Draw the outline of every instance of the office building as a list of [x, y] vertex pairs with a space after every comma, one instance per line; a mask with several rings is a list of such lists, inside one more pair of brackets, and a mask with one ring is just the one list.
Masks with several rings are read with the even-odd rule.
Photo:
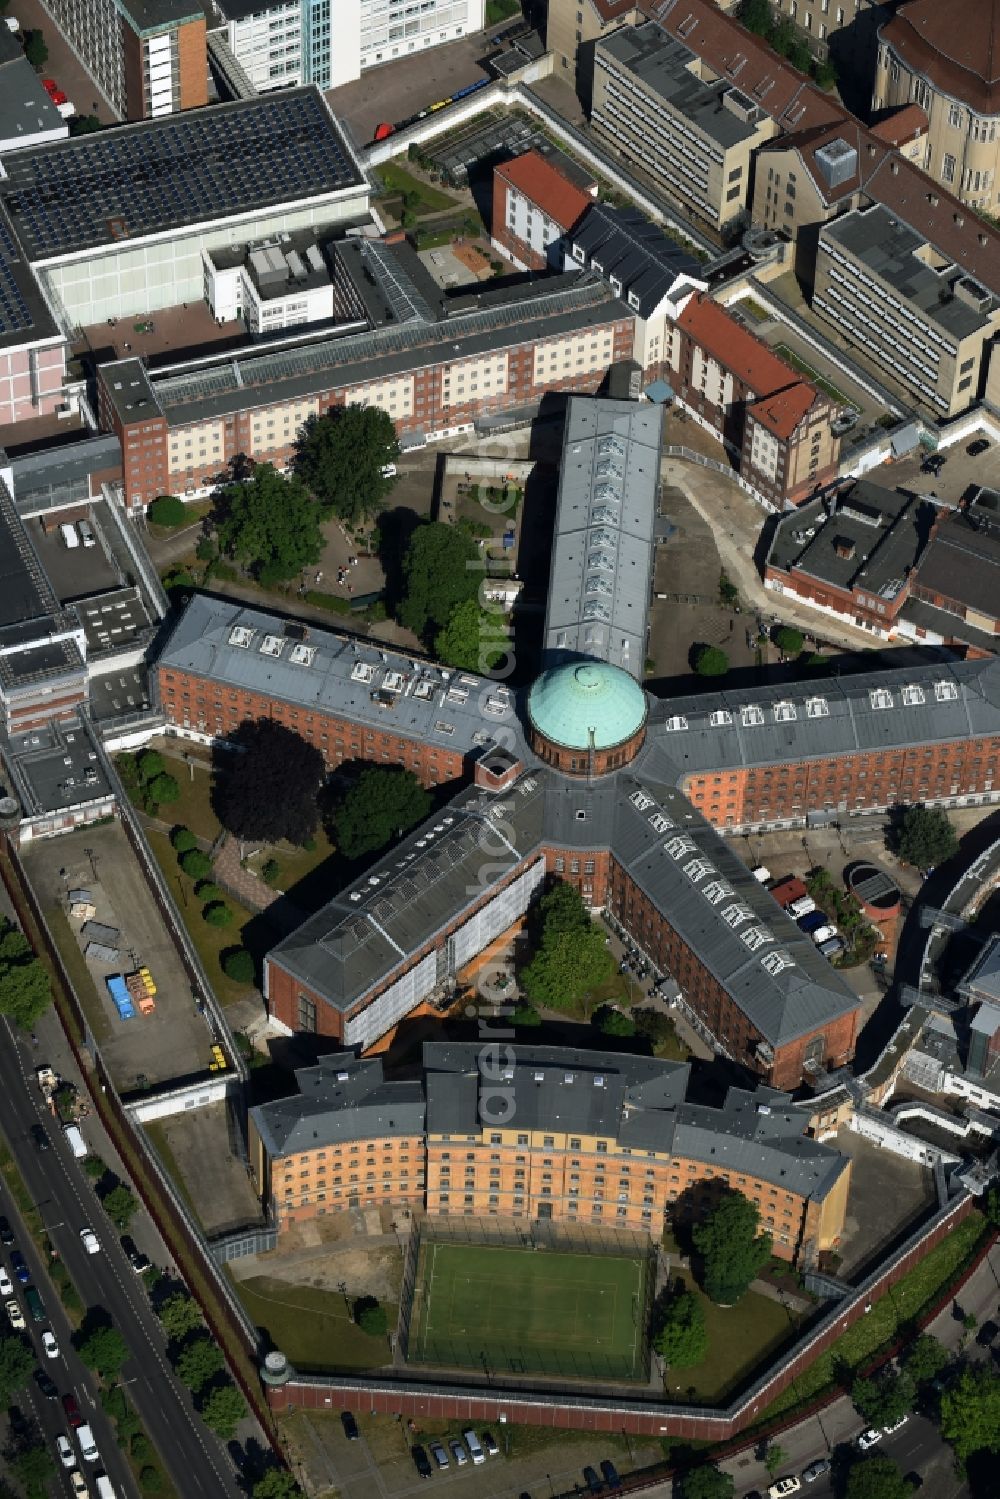
[[311, 227], [353, 223], [367, 216], [370, 189], [338, 125], [317, 90], [307, 87], [270, 98], [244, 100], [20, 150], [5, 159], [5, 174], [0, 184], [0, 215], [66, 330], [199, 300], [204, 294], [203, 251]]
[[597, 185], [560, 152], [543, 153], [533, 149], [494, 167], [491, 236], [492, 247], [519, 270], [562, 269], [565, 237], [597, 196]]
[[213, 0], [227, 43], [258, 92], [314, 82], [321, 89], [335, 89], [360, 77], [364, 71], [480, 31], [484, 23], [484, 0], [429, 0], [418, 7], [399, 0], [260, 0]]
[[642, 169], [671, 197], [716, 231], [738, 218], [750, 199], [752, 153], [775, 133], [777, 127], [761, 106], [728, 78], [710, 75], [690, 48], [651, 21], [637, 27], [622, 27], [598, 43], [595, 54], [591, 125], [599, 139]]
[[972, 207], [995, 213], [1000, 201], [1000, 82], [995, 61], [1000, 45], [1000, 0], [977, 0], [970, 5], [961, 0], [908, 0], [880, 28], [873, 108], [877, 111], [917, 104], [929, 119], [921, 168]]
[[43, 86], [40, 77], [28, 61], [17, 37], [7, 26], [0, 24], [0, 155], [4, 156], [22, 147], [65, 138], [69, 132], [69, 126]]
[[296, 1073], [298, 1094], [250, 1110], [250, 1163], [257, 1190], [278, 1231], [352, 1208], [423, 1209], [430, 1217], [467, 1216], [560, 1221], [646, 1232], [658, 1239], [671, 1220], [691, 1213], [705, 1184], [723, 1182], [755, 1201], [778, 1257], [807, 1266], [843, 1233], [851, 1160], [805, 1133], [805, 1117], [778, 1091], [731, 1088], [718, 1108], [686, 1102], [689, 1066], [636, 1056], [539, 1046], [505, 1048], [507, 1063], [499, 1083], [512, 1104], [510, 1120], [498, 1125], [491, 1117], [491, 1099], [498, 1084], [482, 1072], [483, 1047], [469, 1044], [425, 1043], [419, 1080], [385, 1081], [381, 1061], [337, 1052]]
[[641, 21], [642, 17], [635, 0], [549, 0], [546, 21], [546, 45], [554, 55], [556, 75], [572, 86], [586, 109], [590, 107], [592, 93], [595, 49], [598, 42], [623, 25]]
[[984, 361], [989, 344], [1000, 324], [1000, 299], [942, 246], [878, 203], [866, 209], [850, 211], [822, 227], [818, 242], [812, 308], [876, 363], [882, 373], [929, 414], [939, 419], [956, 415], [975, 400], [985, 379]]
[[[132, 121], [163, 116], [208, 104], [208, 74], [205, 7], [197, 0], [43, 0], [44, 7], [80, 58], [119, 119]], [[79, 101], [85, 110], [90, 101]]]
[[838, 473], [840, 441], [832, 429], [837, 407], [811, 382], [801, 376], [721, 306], [700, 293], [687, 300], [672, 329], [665, 367], [677, 400], [720, 437], [744, 478], [776, 509], [796, 506]]

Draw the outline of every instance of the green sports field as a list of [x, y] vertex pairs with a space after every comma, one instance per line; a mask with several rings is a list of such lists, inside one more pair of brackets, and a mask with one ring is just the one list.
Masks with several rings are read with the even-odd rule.
[[645, 1378], [649, 1279], [646, 1258], [562, 1252], [546, 1248], [510, 1248], [425, 1241], [420, 1250], [410, 1322], [409, 1357], [411, 1361], [479, 1368], [495, 1373], [543, 1373], [568, 1377], [626, 1380]]

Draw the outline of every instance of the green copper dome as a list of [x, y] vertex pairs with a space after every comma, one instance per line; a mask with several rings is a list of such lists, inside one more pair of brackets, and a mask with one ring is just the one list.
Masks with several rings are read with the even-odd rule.
[[607, 749], [627, 741], [645, 722], [647, 707], [644, 691], [629, 674], [620, 668], [598, 661], [591, 661], [559, 666], [546, 671], [531, 686], [528, 702], [528, 711], [532, 724], [541, 735], [560, 746], [579, 749]]

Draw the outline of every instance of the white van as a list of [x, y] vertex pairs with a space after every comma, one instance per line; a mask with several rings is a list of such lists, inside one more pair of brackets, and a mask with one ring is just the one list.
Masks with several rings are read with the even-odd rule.
[[84, 1423], [76, 1429], [76, 1434], [84, 1460], [91, 1462], [99, 1461], [100, 1454], [94, 1438], [92, 1430], [89, 1424]]
[[96, 539], [89, 521], [85, 520], [80, 520], [77, 524], [77, 529], [84, 548], [90, 548], [96, 546]]
[[74, 1124], [63, 1125], [63, 1133], [75, 1158], [83, 1160], [89, 1153], [81, 1132], [78, 1126]]
[[59, 531], [63, 542], [67, 549], [77, 549], [80, 544], [76, 529], [71, 523], [62, 523], [59, 527]]
[[475, 1429], [470, 1429], [463, 1432], [463, 1438], [467, 1446], [474, 1465], [479, 1465], [485, 1463], [485, 1455]]
[[117, 1499], [116, 1491], [111, 1481], [106, 1474], [102, 1472], [96, 1475], [95, 1482], [98, 1499]]

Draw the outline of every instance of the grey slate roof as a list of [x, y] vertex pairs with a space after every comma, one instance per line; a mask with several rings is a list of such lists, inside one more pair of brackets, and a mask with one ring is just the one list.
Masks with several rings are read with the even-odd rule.
[[791, 684], [701, 694], [652, 703], [650, 728], [667, 760], [681, 776], [730, 767], [752, 767], [845, 755], [856, 752], [1000, 734], [1000, 662], [993, 660], [886, 665], [879, 670]]
[[674, 1136], [674, 1152], [740, 1174], [752, 1176], [814, 1200], [822, 1200], [849, 1167], [849, 1161], [838, 1151], [804, 1134], [803, 1111], [788, 1107], [788, 1097], [764, 1088], [754, 1093], [732, 1087], [720, 1110], [687, 1103], [678, 1106]]
[[316, 1066], [295, 1070], [298, 1094], [251, 1108], [250, 1116], [271, 1159], [360, 1139], [420, 1136], [424, 1133], [425, 1108], [423, 1087], [419, 1081], [384, 1081], [381, 1059], [359, 1059], [351, 1052], [324, 1055]]
[[159, 665], [203, 675], [227, 686], [250, 689], [304, 710], [341, 715], [353, 722], [467, 755], [480, 753], [492, 740], [490, 725], [521, 738], [510, 691], [469, 673], [454, 671], [315, 626], [287, 628], [283, 619], [229, 600], [195, 594], [159, 654]]
[[621, 774], [613, 843], [614, 857], [768, 1042], [775, 1048], [858, 1008], [858, 997], [755, 879], [731, 847], [678, 791], [660, 789], [656, 796], [644, 779], [641, 762]]
[[650, 404], [575, 397], [568, 400], [560, 466], [560, 480], [544, 634], [545, 666], [550, 667], [577, 656], [602, 659], [643, 681], [654, 556], [653, 536], [658, 509], [662, 414]]
[[339, 1012], [349, 1011], [466, 910], [474, 905], [511, 872], [527, 862], [540, 841], [543, 801], [541, 779], [530, 775], [519, 782], [517, 789], [498, 800], [471, 788], [459, 794], [443, 814], [422, 825], [357, 880], [271, 950], [269, 958], [316, 991]]
[[29, 499], [33, 502], [62, 500], [71, 501], [89, 497], [92, 491], [91, 476], [96, 472], [121, 471], [121, 444], [116, 434], [98, 434], [69, 445], [52, 447], [14, 457], [11, 461], [15, 500], [19, 505]]
[[[799, 572], [845, 590], [862, 589], [868, 594], [894, 602], [920, 558], [937, 512], [933, 506], [917, 497], [860, 480], [830, 499], [817, 499], [782, 517], [775, 531], [767, 560], [771, 566]], [[853, 553], [850, 557], [838, 554], [838, 546]]]
[[691, 254], [666, 236], [663, 231], [634, 208], [618, 209], [596, 201], [584, 213], [572, 232], [567, 263], [578, 263], [594, 270], [608, 281], [620, 283], [620, 294], [641, 317], [649, 317], [682, 279], [688, 279], [703, 287], [701, 267]]
[[992, 620], [1000, 617], [1000, 537], [993, 526], [978, 527], [975, 522], [976, 506], [972, 511], [944, 519], [926, 551], [917, 574], [918, 586], [932, 591], [951, 601], [956, 601]]
[[[67, 133], [67, 125], [13, 36], [4, 25], [3, 31], [5, 43], [0, 55], [0, 140], [9, 143], [4, 152], [17, 149], [20, 139], [33, 137], [46, 132], [60, 132], [64, 137]], [[12, 44], [14, 51], [12, 56], [8, 50]]]

